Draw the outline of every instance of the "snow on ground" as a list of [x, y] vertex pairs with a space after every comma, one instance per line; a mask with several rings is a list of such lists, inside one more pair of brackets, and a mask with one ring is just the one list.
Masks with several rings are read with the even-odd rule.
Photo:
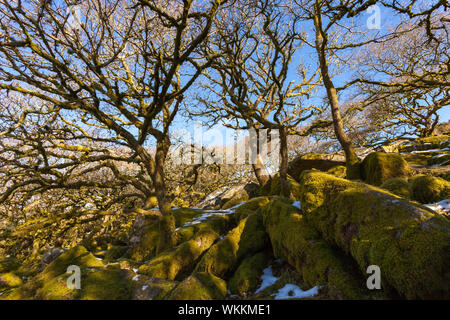
[[242, 203], [234, 207], [226, 210], [203, 210], [204, 214], [201, 215], [186, 223], [182, 226], [176, 229], [176, 231], [177, 231], [182, 228], [190, 226], [201, 223], [202, 222], [215, 215], [226, 215], [233, 214], [234, 212], [234, 208], [242, 204]]
[[446, 151], [450, 151], [450, 148], [444, 148], [442, 149], [433, 149], [427, 150], [415, 151], [411, 151], [411, 153], [426, 153], [433, 152]]
[[301, 210], [301, 205], [300, 201], [295, 201], [291, 204]]
[[317, 286], [314, 287], [306, 291], [304, 291], [299, 287], [297, 285], [291, 284], [286, 284], [283, 288], [279, 289], [278, 293], [272, 295], [277, 300], [283, 299], [302, 298], [310, 297], [318, 294], [319, 287]]
[[437, 203], [431, 204], [426, 204], [423, 206], [425, 206], [435, 211], [445, 211], [450, 212], [450, 199], [446, 199], [448, 200], [443, 200]]
[[257, 293], [272, 285], [277, 281], [279, 280], [279, 277], [275, 277], [273, 274], [272, 268], [273, 267], [269, 266], [263, 270], [263, 274], [261, 277], [262, 281], [261, 286], [254, 292]]

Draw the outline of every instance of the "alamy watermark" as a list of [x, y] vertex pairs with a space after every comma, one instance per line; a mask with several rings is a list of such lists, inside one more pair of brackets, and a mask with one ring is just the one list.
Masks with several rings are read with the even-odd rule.
[[81, 271], [79, 266], [75, 265], [71, 265], [67, 268], [66, 272], [71, 274], [68, 278], [66, 282], [67, 287], [71, 290], [77, 289], [77, 290], [81, 289]]
[[379, 289], [377, 290], [381, 289], [381, 271], [379, 266], [375, 265], [370, 265], [369, 267], [368, 265], [366, 272], [367, 274], [371, 274], [368, 278], [366, 282], [367, 288], [370, 290]]
[[381, 29], [381, 10], [379, 6], [375, 4], [369, 7], [368, 7], [366, 12], [371, 15], [367, 18], [366, 24], [367, 28], [371, 30], [375, 29], [377, 30]]

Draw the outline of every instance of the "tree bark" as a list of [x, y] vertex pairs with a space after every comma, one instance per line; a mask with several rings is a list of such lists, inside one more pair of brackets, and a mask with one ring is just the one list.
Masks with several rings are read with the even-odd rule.
[[353, 146], [352, 142], [345, 132], [343, 123], [339, 108], [337, 93], [329, 73], [327, 57], [325, 50], [327, 40], [322, 28], [321, 13], [318, 2], [315, 3], [315, 11], [314, 22], [316, 34], [316, 49], [319, 59], [321, 73], [324, 85], [326, 89], [327, 95], [330, 105], [333, 122], [334, 132], [345, 154], [347, 171], [347, 179], [360, 179], [360, 163]]
[[288, 159], [287, 144], [287, 139], [286, 128], [282, 126], [279, 130], [280, 144], [280, 158], [279, 167], [280, 179], [281, 195], [285, 197], [289, 197], [290, 195], [290, 190], [289, 185], [287, 179]]
[[261, 187], [265, 185], [270, 179], [271, 178], [263, 161], [261, 155], [261, 148], [259, 136], [259, 131], [260, 130], [256, 129], [256, 159], [255, 163], [252, 163], [252, 167], [256, 178], [258, 182]]
[[171, 203], [167, 196], [165, 181], [164, 165], [165, 163], [166, 157], [170, 144], [167, 138], [158, 140], [155, 158], [155, 172], [153, 176], [153, 182], [160, 212], [161, 212], [162, 217], [160, 221], [160, 238], [157, 253], [171, 248], [175, 246], [176, 242], [175, 231], [175, 225], [174, 218], [171, 213]]

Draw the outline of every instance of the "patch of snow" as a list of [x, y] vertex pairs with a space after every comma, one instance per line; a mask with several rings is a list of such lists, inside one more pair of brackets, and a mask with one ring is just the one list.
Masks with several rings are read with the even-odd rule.
[[132, 281], [138, 281], [139, 279], [139, 275], [135, 275], [132, 279]]
[[301, 205], [300, 201], [295, 201], [291, 204], [301, 210]]
[[244, 202], [241, 202], [234, 206], [228, 209], [229, 210], [233, 210], [239, 207], [245, 203], [247, 201], [242, 201]]
[[450, 148], [444, 148], [442, 149], [433, 149], [427, 150], [417, 151], [413, 151], [410, 153], [426, 153], [433, 152], [446, 151], [450, 151]]
[[275, 277], [273, 274], [272, 268], [273, 267], [269, 266], [263, 270], [263, 274], [261, 277], [262, 281], [261, 286], [254, 292], [257, 293], [272, 285], [277, 281], [279, 280], [279, 277]]
[[443, 200], [437, 203], [431, 204], [426, 204], [423, 206], [425, 206], [435, 211], [450, 211], [450, 199], [445, 199], [447, 200]]
[[144, 285], [142, 288], [142, 290], [146, 290], [148, 287], [148, 285]]
[[438, 154], [432, 157], [432, 159], [438, 158], [448, 155], [448, 153], [441, 153], [443, 154]]
[[278, 293], [272, 295], [277, 300], [283, 299], [302, 298], [310, 297], [318, 294], [319, 287], [317, 286], [314, 287], [306, 291], [304, 291], [299, 287], [297, 285], [291, 284], [286, 284], [285, 286], [278, 291]]
[[234, 210], [204, 210], [204, 214], [201, 215], [186, 223], [181, 227], [176, 229], [176, 231], [177, 231], [182, 228], [190, 226], [201, 223], [201, 222], [206, 220], [211, 217], [217, 215], [228, 215], [234, 213]]
[[134, 268], [132, 269], [135, 274], [138, 270], [137, 268], [136, 268]]

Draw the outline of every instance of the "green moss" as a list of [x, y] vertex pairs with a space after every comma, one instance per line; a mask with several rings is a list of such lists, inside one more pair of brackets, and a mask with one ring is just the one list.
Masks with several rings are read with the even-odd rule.
[[127, 246], [123, 246], [109, 245], [104, 257], [105, 261], [108, 262], [114, 261], [124, 256], [128, 249], [128, 247]]
[[228, 209], [233, 207], [240, 203], [248, 200], [249, 199], [249, 195], [248, 194], [244, 189], [233, 196], [232, 198], [225, 202], [225, 204], [220, 208], [224, 209]]
[[17, 288], [10, 289], [6, 291], [2, 292], [0, 292], [0, 301], [3, 300], [28, 300], [31, 298], [28, 296], [24, 295], [22, 289], [19, 287], [15, 287]]
[[450, 182], [441, 178], [430, 176], [417, 176], [410, 179], [410, 190], [411, 198], [420, 202], [429, 204], [450, 198]]
[[326, 172], [340, 178], [345, 178], [346, 176], [346, 170], [347, 170], [345, 166], [339, 165], [338, 166], [334, 166]]
[[280, 198], [278, 199], [273, 199], [269, 205], [264, 208], [264, 223], [269, 234], [275, 257], [283, 259], [296, 268], [305, 281], [306, 285], [310, 287], [318, 285], [322, 286], [326, 286], [329, 291], [333, 291], [336, 298], [351, 299], [357, 299], [369, 294], [363, 290], [364, 286], [364, 282], [357, 269], [356, 264], [324, 242], [319, 233], [312, 225], [308, 223], [298, 209], [290, 204], [288, 200]]
[[156, 254], [159, 238], [159, 222], [157, 218], [147, 218], [144, 226], [140, 236], [141, 237], [139, 243], [133, 245], [130, 251], [130, 258], [136, 261], [143, 261], [152, 257]]
[[21, 278], [15, 274], [11, 272], [7, 272], [9, 273], [4, 273], [0, 274], [0, 287], [10, 287], [8, 288], [16, 287], [20, 286], [23, 283]]
[[404, 179], [400, 178], [392, 178], [385, 181], [384, 181], [380, 187], [387, 190], [392, 193], [401, 197], [408, 198], [410, 197], [409, 186], [408, 182]]
[[240, 221], [239, 225], [228, 233], [227, 236], [218, 242], [207, 251], [196, 266], [195, 271], [200, 272], [208, 272], [220, 277], [228, 275], [234, 271], [242, 259], [251, 255], [263, 249], [266, 245], [268, 240], [262, 222], [262, 216], [256, 213]]
[[181, 244], [174, 249], [162, 253], [147, 263], [140, 266], [138, 270], [139, 273], [153, 277], [162, 278], [171, 280], [178, 279], [183, 279], [185, 275], [191, 272], [197, 260], [216, 240], [219, 236], [218, 233], [210, 229], [205, 229], [200, 231], [190, 240]]
[[185, 208], [179, 208], [171, 211], [171, 213], [175, 219], [175, 225], [177, 228], [182, 226], [188, 222], [193, 220], [195, 218], [203, 214], [203, 211], [199, 209]]
[[259, 197], [251, 199], [246, 202], [235, 209], [235, 217], [237, 221], [239, 221], [256, 212], [259, 208], [264, 206], [269, 203], [269, 197], [265, 196], [261, 196], [263, 197]]
[[308, 172], [302, 176], [303, 192], [301, 201], [303, 211], [307, 219], [330, 244], [337, 246], [356, 260], [363, 273], [369, 265], [377, 265], [381, 268], [382, 288], [393, 288], [401, 295], [407, 298], [434, 298], [438, 299], [450, 297], [450, 222], [443, 217], [413, 203], [406, 202], [378, 188], [337, 178], [317, 172]]
[[197, 272], [190, 276], [178, 285], [169, 295], [166, 299], [173, 300], [220, 300], [224, 299], [227, 293], [227, 289], [225, 281], [211, 274], [204, 272]]
[[52, 278], [47, 278], [43, 283], [41, 288], [40, 286], [37, 290], [34, 298], [40, 300], [71, 300], [76, 299], [79, 293], [77, 289], [70, 289], [67, 285], [67, 280], [70, 274], [65, 274]]
[[375, 185], [380, 185], [386, 180], [392, 178], [396, 178], [407, 177], [411, 171], [410, 167], [404, 159], [400, 155], [395, 153], [391, 153], [373, 152], [366, 157], [361, 164], [361, 174], [364, 181], [370, 184]]
[[[280, 176], [278, 172], [276, 175], [272, 177], [270, 181], [264, 185], [261, 189], [261, 194], [267, 196], [280, 195], [281, 193], [281, 189]], [[288, 175], [287, 176], [288, 187], [290, 192], [290, 198], [295, 201], [298, 197], [300, 190], [301, 186], [298, 183], [292, 176]]]
[[438, 135], [436, 136], [431, 136], [423, 138], [419, 138], [415, 140], [415, 143], [418, 144], [423, 144], [430, 143], [434, 145], [440, 145], [445, 142], [450, 140], [450, 136], [448, 135]]
[[448, 181], [450, 181], [450, 171], [448, 171], [441, 177], [444, 179]]
[[104, 267], [104, 264], [82, 246], [77, 246], [62, 254], [45, 268], [42, 273], [37, 276], [41, 279], [45, 281], [49, 279], [54, 278], [58, 276], [66, 273], [67, 269], [70, 265], [76, 265], [83, 269], [84, 268], [98, 268]]
[[126, 279], [125, 272], [119, 269], [110, 269], [106, 270], [96, 270], [88, 273], [82, 278], [81, 283], [82, 288], [80, 290], [78, 298], [82, 300], [125, 300], [131, 298], [131, 289], [132, 283]]
[[9, 257], [1, 259], [0, 260], [0, 273], [5, 273], [13, 271], [19, 268], [20, 266], [20, 264], [18, 260], [14, 257]]
[[438, 165], [440, 166], [450, 164], [450, 155], [447, 150], [447, 152], [438, 153], [431, 157], [427, 160], [427, 165]]
[[264, 252], [260, 252], [250, 257], [245, 259], [244, 259], [237, 269], [233, 276], [230, 280], [228, 284], [229, 289], [231, 293], [240, 295], [241, 296], [246, 296], [253, 293], [256, 289], [258, 285], [262, 271], [266, 266], [268, 262], [268, 254]]
[[138, 275], [137, 279], [134, 273], [127, 273], [127, 280], [132, 282], [132, 300], [161, 300], [171, 291], [175, 288], [178, 282], [159, 278], [148, 277], [143, 275]]

